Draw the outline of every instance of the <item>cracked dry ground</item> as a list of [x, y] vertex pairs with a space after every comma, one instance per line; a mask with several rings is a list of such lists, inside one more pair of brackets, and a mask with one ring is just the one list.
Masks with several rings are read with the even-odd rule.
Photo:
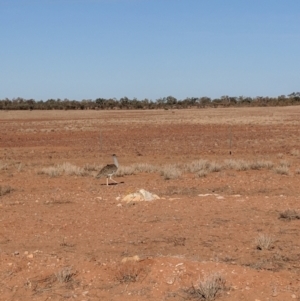
[[[299, 220], [297, 215], [293, 218], [278, 218], [286, 210], [300, 212], [300, 107], [203, 109], [155, 111], [52, 111], [0, 112], [0, 300], [175, 300], [206, 300], [201, 295], [198, 284], [212, 275], [219, 275], [223, 285], [216, 294], [216, 300], [300, 300], [300, 259]], [[106, 186], [106, 179], [95, 179], [95, 174], [104, 164], [111, 163], [111, 153], [117, 153], [122, 172], [116, 179], [120, 184]], [[121, 202], [124, 196], [142, 188], [158, 195], [161, 199], [149, 202]], [[79, 173], [51, 175], [49, 167], [56, 169], [67, 162]], [[200, 160], [217, 167], [201, 174], [190, 167]], [[164, 169], [181, 171], [176, 178], [165, 180]], [[258, 237], [271, 240], [269, 248], [258, 248]], [[136, 169], [143, 164], [156, 167], [150, 172]], [[257, 162], [269, 162], [263, 166]]]

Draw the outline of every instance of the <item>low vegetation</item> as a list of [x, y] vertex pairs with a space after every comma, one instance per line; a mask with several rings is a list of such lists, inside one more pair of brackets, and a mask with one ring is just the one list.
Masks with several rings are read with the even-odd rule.
[[74, 274], [75, 276], [76, 274], [72, 269], [72, 267], [66, 267], [62, 269], [55, 273], [56, 278], [59, 283], [65, 283], [70, 282], [73, 278]]
[[143, 268], [136, 262], [129, 261], [121, 264], [116, 268], [116, 278], [120, 283], [124, 283], [137, 282], [145, 272]]
[[13, 189], [9, 186], [0, 186], [0, 196], [2, 196], [11, 192], [12, 190]]
[[259, 234], [257, 238], [255, 239], [256, 247], [259, 250], [270, 250], [272, 248], [273, 240], [271, 236], [264, 234]]
[[167, 180], [179, 178], [182, 174], [182, 171], [175, 165], [167, 165], [165, 166], [164, 166], [160, 172], [160, 173], [166, 181]]
[[212, 99], [209, 97], [188, 97], [184, 99], [178, 99], [172, 96], [162, 97], [153, 101], [146, 98], [141, 100], [135, 98], [131, 99], [125, 96], [119, 99], [113, 98], [106, 99], [104, 98], [98, 98], [94, 100], [90, 99], [84, 99], [80, 101], [76, 100], [63, 99], [49, 99], [44, 101], [42, 100], [37, 101], [33, 99], [26, 99], [21, 97], [10, 99], [0, 99], [0, 110], [84, 110], [88, 109], [97, 110], [126, 109], [174, 109], [197, 108], [231, 107], [254, 107], [277, 106], [281, 106], [300, 105], [300, 92], [294, 92], [288, 95], [281, 95], [277, 97], [247, 97], [241, 96], [237, 97], [225, 95], [218, 98]]
[[288, 209], [284, 211], [279, 214], [279, 218], [281, 219], [292, 220], [296, 219], [300, 219], [300, 213], [297, 211], [292, 209]]
[[216, 273], [206, 277], [204, 280], [199, 280], [198, 283], [197, 283], [187, 290], [188, 296], [198, 300], [205, 300], [210, 301], [214, 300], [226, 290], [226, 282], [224, 278], [220, 274]]
[[[192, 173], [201, 178], [206, 176], [213, 172], [220, 172], [224, 170], [234, 170], [238, 171], [257, 170], [265, 169], [269, 170], [273, 169], [278, 174], [285, 175], [289, 175], [289, 169], [290, 163], [283, 160], [275, 167], [272, 161], [266, 160], [258, 160], [248, 161], [240, 159], [232, 159], [224, 160], [223, 162], [211, 161], [204, 159], [198, 159], [200, 160], [195, 160], [189, 163], [179, 164], [170, 164], [159, 166], [146, 163], [137, 163], [127, 166], [120, 166], [116, 174], [117, 177], [121, 177], [129, 175], [135, 175], [141, 173], [159, 173], [165, 180], [176, 179], [181, 177], [185, 173]], [[45, 174], [51, 177], [57, 177], [62, 175], [89, 176], [93, 176], [104, 166], [93, 164], [87, 164], [82, 168], [67, 162], [65, 163], [43, 168], [37, 173], [41, 174]], [[297, 170], [295, 172], [297, 175]]]

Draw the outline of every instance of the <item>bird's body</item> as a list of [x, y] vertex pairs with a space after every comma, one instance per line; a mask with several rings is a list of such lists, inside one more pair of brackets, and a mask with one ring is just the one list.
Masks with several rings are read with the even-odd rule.
[[115, 154], [112, 155], [114, 163], [115, 164], [108, 164], [102, 168], [98, 174], [97, 174], [96, 178], [100, 178], [104, 176], [105, 176], [107, 181], [106, 180], [108, 186], [108, 178], [112, 181], [116, 183], [118, 183], [112, 179], [112, 177], [117, 171], [119, 166], [117, 158]]

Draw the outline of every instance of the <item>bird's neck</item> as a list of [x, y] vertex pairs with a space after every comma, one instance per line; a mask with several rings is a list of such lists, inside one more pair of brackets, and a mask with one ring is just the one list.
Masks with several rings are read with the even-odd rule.
[[113, 156], [115, 157], [113, 157], [114, 163], [118, 168], [119, 166], [118, 162], [117, 157]]

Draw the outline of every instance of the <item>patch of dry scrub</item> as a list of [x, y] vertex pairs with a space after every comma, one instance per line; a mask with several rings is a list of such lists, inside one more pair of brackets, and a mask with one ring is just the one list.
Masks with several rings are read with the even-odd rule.
[[189, 296], [198, 300], [203, 300], [212, 301], [214, 300], [225, 291], [226, 291], [226, 280], [220, 274], [216, 273], [206, 277], [203, 281], [199, 280], [197, 283], [187, 290], [187, 292]]

